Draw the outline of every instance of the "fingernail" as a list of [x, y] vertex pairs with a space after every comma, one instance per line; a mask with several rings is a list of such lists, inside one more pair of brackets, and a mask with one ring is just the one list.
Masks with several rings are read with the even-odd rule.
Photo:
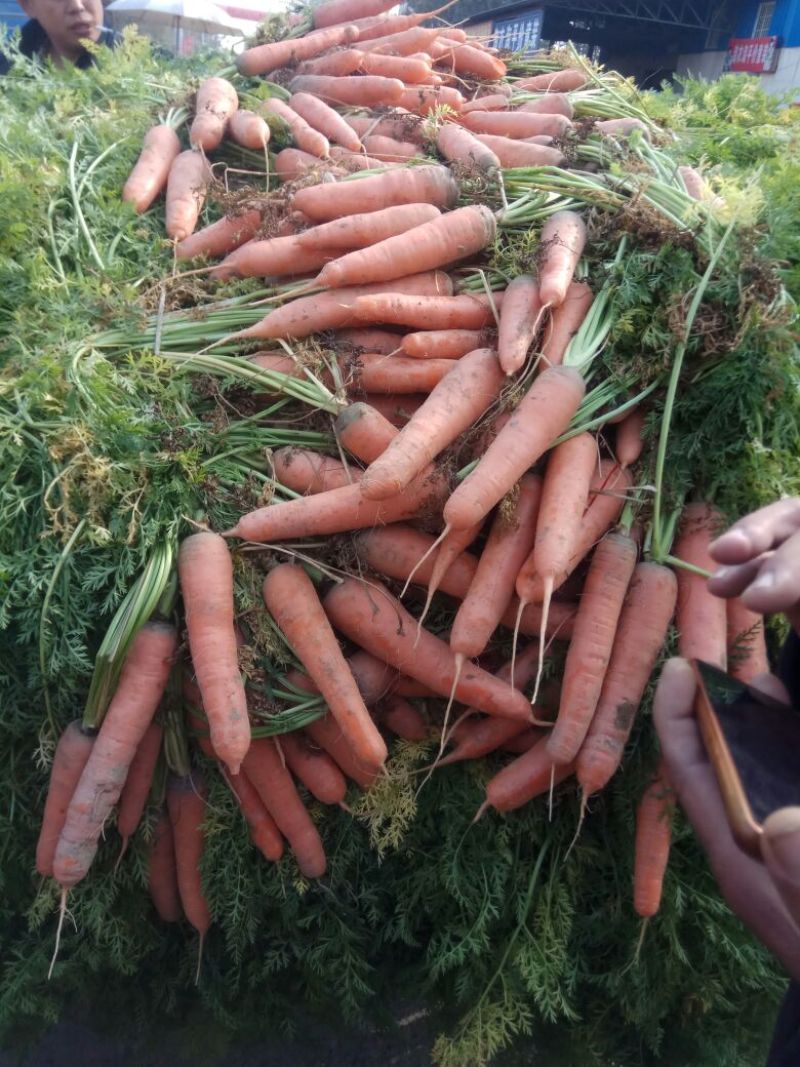
[[716, 568], [716, 569], [711, 576], [711, 580], [716, 579], [725, 579], [733, 573], [734, 568], [730, 566], [724, 565]]
[[778, 868], [778, 873], [791, 882], [800, 882], [800, 807], [787, 807], [772, 813], [763, 824], [773, 865]]
[[711, 542], [711, 547], [724, 543], [728, 548], [738, 543], [744, 547], [749, 547], [750, 543], [749, 537], [741, 530], [732, 529], [722, 534]]
[[776, 577], [773, 571], [770, 569], [762, 571], [748, 587], [749, 591], [755, 591], [764, 592], [771, 591], [776, 582]]

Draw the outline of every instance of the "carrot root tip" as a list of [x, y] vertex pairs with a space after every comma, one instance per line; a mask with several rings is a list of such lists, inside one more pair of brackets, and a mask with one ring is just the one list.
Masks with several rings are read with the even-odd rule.
[[471, 825], [473, 825], [479, 821], [485, 813], [489, 806], [489, 801], [487, 800], [482, 803], [473, 819], [472, 820]]

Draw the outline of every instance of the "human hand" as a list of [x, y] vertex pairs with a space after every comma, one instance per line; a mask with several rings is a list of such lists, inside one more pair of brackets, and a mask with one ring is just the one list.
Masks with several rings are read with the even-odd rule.
[[708, 582], [708, 588], [715, 595], [726, 598], [739, 596], [747, 607], [761, 615], [782, 611], [800, 634], [800, 497], [777, 502], [752, 513], [737, 522], [710, 545], [710, 553], [713, 559], [722, 565]]
[[[793, 978], [800, 979], [800, 807], [781, 808], [767, 818], [761, 840], [763, 863], [750, 858], [736, 844], [731, 831], [713, 768], [707, 756], [693, 708], [696, 684], [693, 672], [687, 661], [676, 657], [665, 664], [657, 688], [654, 705], [654, 719], [668, 773], [681, 805], [705, 849], [722, 894], [734, 912], [781, 962]], [[750, 684], [780, 699], [783, 686], [772, 676], [761, 676]]]

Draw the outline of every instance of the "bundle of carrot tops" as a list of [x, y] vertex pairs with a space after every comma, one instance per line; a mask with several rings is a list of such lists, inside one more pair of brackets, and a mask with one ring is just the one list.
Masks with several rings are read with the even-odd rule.
[[[563, 1022], [598, 1025], [590, 989], [616, 994], [634, 1046], [640, 1029], [657, 1055], [672, 1008], [647, 1005], [665, 979], [677, 991], [707, 974], [687, 936], [691, 917], [725, 946], [723, 991], [770, 989], [771, 967], [723, 908], [704, 869], [696, 889], [697, 849], [676, 815], [649, 721], [649, 698], [660, 660], [673, 649], [749, 679], [769, 668], [764, 619], [708, 593], [709, 544], [728, 520], [769, 496], [797, 439], [793, 310], [757, 215], [748, 218], [735, 187], [714, 190], [630, 84], [570, 51], [532, 58], [503, 54], [434, 13], [389, 15], [390, 3], [335, 0], [270, 24], [232, 67], [168, 92], [159, 119], [122, 153], [115, 143], [83, 162], [74, 146], [67, 163], [70, 240], [59, 226], [64, 200], [49, 200], [49, 267], [68, 287], [74, 270], [103, 319], [56, 357], [14, 366], [14, 433], [39, 440], [52, 468], [15, 512], [60, 546], [37, 622], [44, 705], [35, 868], [42, 879], [33, 934], [51, 959], [37, 977], [81, 974], [85, 937], [100, 946], [119, 923], [150, 923], [147, 966], [170, 944], [182, 960], [170, 997], [202, 997], [232, 1026], [231, 1003], [218, 992], [223, 972], [239, 991], [258, 952], [288, 994], [360, 1013], [384, 964], [458, 1021], [433, 1049], [437, 1064], [486, 1064], [515, 1038], [532, 1032], [540, 1050]], [[68, 638], [81, 646], [82, 695], [55, 700], [48, 661], [69, 602], [71, 569], [85, 594], [106, 587], [111, 623]], [[112, 156], [116, 186], [103, 185], [124, 228], [106, 246], [93, 231], [81, 199]], [[148, 267], [114, 267], [118, 247], [138, 242]], [[704, 1064], [700, 1040], [688, 1059], [679, 1026], [669, 1055]], [[88, 924], [80, 901], [108, 902]], [[343, 964], [342, 988], [318, 989]], [[117, 303], [101, 281], [119, 270]], [[182, 919], [200, 935], [192, 951]], [[305, 931], [294, 950], [287, 931]]]

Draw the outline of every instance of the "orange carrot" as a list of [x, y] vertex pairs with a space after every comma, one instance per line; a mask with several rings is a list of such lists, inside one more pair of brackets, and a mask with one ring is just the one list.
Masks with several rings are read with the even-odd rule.
[[57, 844], [66, 820], [69, 805], [92, 749], [95, 739], [95, 731], [88, 731], [84, 729], [80, 720], [74, 720], [65, 729], [60, 738], [54, 754], [40, 833], [36, 848], [36, 870], [44, 877], [53, 876], [53, 862]]
[[476, 467], [451, 495], [443, 510], [446, 524], [456, 527], [471, 525], [483, 518], [567, 427], [585, 394], [585, 384], [580, 374], [573, 368], [547, 368], [536, 380], [520, 402], [510, 419], [497, 435]]
[[506, 110], [509, 106], [509, 98], [503, 93], [498, 92], [477, 97], [465, 103], [461, 109], [462, 114], [468, 113], [472, 111]]
[[288, 842], [302, 873], [308, 878], [319, 878], [325, 873], [326, 861], [323, 845], [316, 827], [302, 802], [288, 769], [284, 765], [273, 740], [269, 738], [254, 739], [242, 764], [245, 774], [258, 793], [267, 810]]
[[343, 24], [331, 26], [319, 32], [307, 34], [303, 37], [278, 41], [247, 49], [237, 56], [236, 64], [240, 74], [249, 77], [255, 77], [318, 55], [330, 48], [355, 40], [360, 33], [354, 25]]
[[518, 139], [539, 135], [562, 137], [573, 125], [565, 116], [517, 111], [513, 112], [485, 111], [470, 111], [460, 119], [468, 129], [476, 133], [490, 134]]
[[178, 241], [183, 241], [195, 230], [211, 179], [211, 170], [205, 157], [201, 152], [190, 150], [179, 154], [172, 163], [167, 180], [165, 226], [168, 236]]
[[582, 71], [569, 68], [554, 72], [542, 74], [516, 81], [516, 88], [536, 92], [569, 92], [583, 87], [588, 82], [588, 76]]
[[391, 105], [400, 103], [404, 90], [404, 84], [399, 79], [370, 75], [335, 77], [320, 75], [297, 75], [289, 84], [289, 89], [292, 94], [302, 92], [317, 96], [327, 103], [338, 105], [368, 106]]
[[[479, 418], [499, 394], [503, 379], [496, 354], [492, 349], [478, 349], [456, 362], [445, 360], [406, 361], [422, 367], [441, 364], [452, 367], [432, 390], [428, 398], [386, 449], [368, 468], [362, 480], [362, 490], [367, 499], [379, 500], [388, 498], [404, 489], [430, 462]], [[399, 357], [385, 357], [396, 361]]]
[[440, 153], [445, 159], [472, 167], [489, 174], [498, 172], [502, 165], [500, 159], [486, 144], [479, 140], [468, 130], [454, 123], [444, 123], [439, 129], [436, 139], [436, 144]]
[[53, 876], [65, 889], [74, 886], [87, 874], [97, 849], [100, 834], [119, 797], [137, 750], [163, 695], [176, 645], [175, 629], [167, 624], [150, 622], [141, 627], [134, 638], [125, 659], [117, 687], [70, 801], [53, 860]]
[[569, 344], [585, 318], [594, 299], [592, 291], [586, 283], [570, 282], [563, 302], [553, 310], [548, 326], [545, 331], [542, 347], [543, 362], [545, 366], [555, 366], [561, 364]]
[[426, 61], [411, 55], [402, 56], [382, 54], [377, 52], [367, 51], [364, 55], [361, 67], [365, 74], [399, 79], [407, 85], [423, 83], [431, 76], [431, 60]]
[[743, 682], [749, 683], [759, 675], [769, 673], [770, 668], [765, 639], [764, 618], [746, 607], [740, 598], [731, 598], [726, 601], [727, 625], [727, 648], [728, 670], [734, 677]]
[[371, 158], [387, 164], [404, 163], [421, 155], [419, 147], [412, 142], [399, 141], [393, 138], [373, 133], [364, 136], [363, 141], [365, 149]]
[[527, 474], [520, 481], [517, 494], [508, 508], [500, 510], [494, 520], [474, 578], [453, 622], [450, 637], [450, 646], [458, 659], [475, 658], [481, 654], [508, 607], [514, 592], [514, 584], [519, 569], [531, 550], [538, 532], [537, 521], [542, 495], [542, 481], [538, 476]]
[[368, 765], [380, 766], [387, 757], [386, 747], [369, 714], [325, 614], [313, 583], [301, 567], [287, 563], [276, 566], [266, 577], [263, 587], [264, 602], [284, 637], [316, 684], [357, 758]]
[[401, 429], [413, 414], [419, 408], [426, 398], [424, 394], [393, 395], [365, 394], [365, 401], [379, 412], [397, 429]]
[[[639, 129], [644, 134], [645, 138], [649, 140], [650, 132], [646, 124], [639, 119], [634, 117], [626, 117], [595, 122], [595, 129], [604, 136], [626, 136]], [[678, 168], [679, 172], [684, 168]]]
[[388, 113], [362, 115], [351, 114], [343, 116], [348, 125], [361, 137], [372, 134], [376, 134], [407, 142], [413, 142], [422, 147], [426, 142], [422, 132], [423, 118], [405, 111], [400, 110]]
[[343, 735], [341, 729], [329, 713], [304, 727], [304, 731], [316, 745], [327, 753], [347, 777], [356, 783], [361, 789], [366, 791], [373, 785], [380, 775], [380, 769], [373, 766], [367, 766], [358, 761]]
[[348, 172], [344, 167], [334, 166], [309, 153], [293, 148], [285, 148], [275, 155], [275, 173], [281, 182], [292, 182], [309, 174], [322, 175], [331, 175], [342, 177]]
[[187, 537], [180, 546], [178, 566], [190, 651], [210, 730], [211, 743], [218, 758], [227, 765], [232, 775], [237, 773], [250, 743], [250, 728], [246, 697], [239, 669], [237, 646], [234, 624], [233, 569], [231, 557], [225, 540], [215, 533], [201, 532]]
[[585, 246], [587, 233], [585, 224], [580, 216], [571, 211], [561, 211], [549, 217], [542, 228], [541, 239], [542, 257], [539, 276], [540, 297], [544, 305], [551, 307], [559, 307], [566, 298], [575, 269]]
[[182, 907], [187, 919], [200, 935], [201, 943], [211, 924], [210, 910], [202, 888], [200, 865], [204, 845], [203, 822], [205, 818], [207, 789], [199, 772], [184, 778], [172, 777], [167, 786], [167, 806], [171, 823], [175, 850], [177, 883]]
[[175, 254], [178, 259], [186, 259], [201, 256], [216, 257], [230, 253], [253, 238], [262, 224], [263, 218], [261, 211], [254, 209], [231, 217], [225, 216], [206, 227], [192, 234], [177, 244]]
[[304, 494], [313, 494], [350, 484], [359, 480], [361, 476], [360, 470], [354, 467], [346, 468], [342, 462], [329, 456], [309, 450], [288, 446], [277, 450], [272, 454], [271, 461], [275, 478], [279, 483], [296, 492]]
[[428, 738], [430, 732], [425, 718], [419, 710], [407, 700], [400, 696], [394, 696], [390, 697], [382, 703], [378, 711], [379, 720], [384, 727], [404, 740], [412, 742], [421, 742]]
[[380, 15], [389, 10], [393, 5], [389, 0], [328, 0], [314, 7], [313, 14], [313, 21], [315, 29], [319, 29], [327, 27], [335, 27], [339, 24], [350, 22], [352, 18], [356, 17], [360, 18]]
[[343, 448], [362, 461], [369, 464], [378, 458], [397, 435], [398, 431], [384, 416], [371, 405], [361, 402], [348, 405], [339, 415], [334, 425], [337, 437]]
[[668, 861], [671, 842], [671, 814], [673, 806], [672, 793], [662, 765], [656, 777], [646, 789], [637, 808], [634, 875], [634, 909], [639, 916], [646, 919], [656, 914], [660, 908], [664, 877]]
[[178, 922], [183, 914], [177, 880], [175, 849], [171, 823], [166, 812], [162, 810], [155, 827], [148, 860], [148, 888], [155, 908], [160, 918], [166, 922]]
[[117, 820], [117, 829], [123, 841], [122, 852], [126, 850], [128, 841], [138, 827], [151, 788], [153, 776], [160, 751], [163, 732], [161, 724], [153, 721], [148, 727], [136, 751], [120, 796]]
[[520, 106], [519, 111], [550, 114], [560, 114], [570, 119], [574, 117], [574, 109], [569, 97], [562, 93], [550, 92], [543, 95], [534, 100], [527, 101]]
[[585, 798], [603, 789], [619, 767], [643, 695], [659, 654], [663, 647], [674, 612], [677, 594], [677, 583], [674, 573], [666, 567], [653, 563], [641, 563], [635, 568], [622, 610], [610, 660], [595, 713], [576, 761], [577, 776]]
[[[705, 578], [682, 567], [677, 569], [678, 589], [676, 620], [679, 636], [679, 653], [686, 659], [696, 658], [726, 671], [727, 662], [727, 621], [726, 602], [709, 593]], [[674, 556], [690, 564], [714, 572], [716, 565], [709, 554], [708, 547], [721, 525], [719, 516], [709, 505], [698, 503], [686, 505], [683, 512], [680, 535], [674, 547]]]
[[398, 673], [387, 664], [362, 649], [358, 650], [347, 658], [347, 662], [365, 703], [369, 706], [373, 705], [387, 696], [390, 692], [394, 692], [400, 680]]
[[290, 100], [290, 106], [307, 123], [322, 134], [329, 141], [333, 141], [352, 152], [359, 152], [362, 146], [359, 138], [339, 114], [322, 101], [306, 93], [295, 93]]
[[358, 46], [365, 50], [373, 52], [405, 56], [428, 50], [428, 45], [436, 39], [439, 33], [438, 28], [432, 28], [415, 26], [397, 32], [365, 39], [359, 36]]
[[418, 679], [443, 696], [448, 696], [454, 689], [455, 697], [491, 714], [530, 721], [530, 706], [523, 694], [471, 664], [466, 667], [457, 683], [455, 657], [444, 642], [423, 630], [417, 639], [415, 621], [396, 598], [377, 582], [366, 585], [354, 579], [346, 578], [328, 593], [324, 601], [325, 610], [334, 626], [365, 649], [409, 676]]
[[137, 214], [141, 214], [148, 209], [160, 192], [164, 190], [171, 167], [181, 150], [179, 137], [173, 127], [163, 124], [152, 127], [145, 135], [141, 153], [122, 189], [122, 199], [132, 205]]
[[471, 77], [477, 77], [491, 81], [503, 79], [508, 71], [505, 62], [485, 51], [468, 44], [457, 44], [454, 48], [448, 52], [447, 58], [452, 64], [457, 73]]
[[250, 110], [239, 109], [229, 117], [227, 129], [232, 140], [243, 147], [258, 151], [263, 150], [270, 139], [270, 129], [263, 117]]
[[442, 209], [453, 207], [459, 193], [456, 181], [446, 168], [438, 165], [426, 165], [407, 170], [392, 170], [332, 185], [328, 183], [307, 187], [296, 192], [293, 198], [293, 206], [315, 221], [328, 221], [348, 215], [358, 214], [400, 204], [430, 203]]
[[447, 329], [479, 329], [494, 322], [492, 308], [487, 298], [479, 295], [439, 296], [414, 296], [388, 291], [390, 283], [386, 283], [385, 292], [361, 296], [354, 303], [353, 309], [357, 319], [363, 322], [411, 326], [416, 328]]
[[385, 14], [354, 19], [352, 23], [359, 31], [359, 41], [365, 41], [389, 34], [399, 33], [407, 29], [413, 28], [447, 10], [449, 4], [446, 4], [436, 10], [404, 15], [396, 15], [390, 16]]
[[425, 87], [421, 86], [411, 86], [406, 88], [395, 103], [400, 107], [416, 114], [425, 115], [444, 106], [459, 112], [464, 102], [464, 97], [457, 89], [446, 86]]
[[[335, 169], [338, 173], [334, 176], [343, 176], [365, 171], [376, 171], [384, 172], [388, 169], [399, 166], [399, 164], [385, 162], [360, 153], [354, 153], [337, 146], [331, 146], [331, 158], [337, 165]], [[334, 173], [333, 168], [327, 173]]]
[[576, 757], [588, 731], [598, 703], [614, 643], [618, 622], [629, 583], [636, 563], [637, 545], [630, 537], [615, 533], [606, 537], [596, 548], [588, 572], [565, 664], [558, 717], [546, 744], [553, 762], [562, 765], [570, 764]]
[[359, 323], [355, 305], [360, 297], [381, 294], [427, 295], [437, 292], [450, 293], [453, 284], [445, 273], [434, 271], [375, 285], [347, 287], [333, 292], [298, 298], [269, 313], [261, 322], [231, 336], [238, 338], [252, 337], [261, 338], [303, 338], [313, 333]]
[[197, 92], [195, 107], [195, 116], [189, 131], [189, 139], [192, 147], [201, 149], [207, 153], [217, 148], [222, 141], [230, 116], [238, 109], [238, 97], [233, 85], [224, 78], [210, 77], [202, 82]]
[[512, 280], [505, 291], [498, 334], [498, 354], [501, 367], [508, 376], [520, 369], [524, 364], [539, 323], [542, 308], [537, 281], [530, 275], [520, 275]]
[[304, 735], [299, 732], [283, 734], [277, 739], [287, 765], [295, 776], [309, 791], [313, 796], [323, 804], [340, 805], [344, 803], [347, 790], [347, 785], [344, 775], [336, 763], [327, 753], [308, 743]]
[[[454, 563], [478, 536], [483, 526], [483, 522], [461, 529], [445, 529], [440, 537], [431, 547], [438, 545], [428, 581], [426, 597], [422, 612], [418, 618], [418, 626], [421, 627], [427, 615], [434, 596], [439, 589], [444, 578]], [[412, 580], [414, 574], [410, 574], [407, 582]], [[463, 596], [468, 595], [466, 589]]]
[[401, 335], [379, 329], [363, 328], [364, 329], [352, 328], [338, 331], [334, 341], [334, 348], [343, 345], [353, 350], [359, 350], [387, 355], [397, 352], [401, 346], [402, 339]]
[[302, 75], [318, 75], [338, 77], [354, 74], [361, 68], [364, 57], [364, 52], [355, 48], [349, 48], [326, 53], [301, 63], [296, 69], [296, 73]]
[[288, 127], [293, 141], [299, 149], [317, 157], [328, 157], [330, 147], [327, 137], [314, 128], [296, 111], [291, 106], [276, 98], [270, 98], [262, 102], [261, 107], [262, 113], [267, 117], [273, 116], [281, 120]]
[[524, 140], [516, 140], [509, 137], [499, 136], [486, 133], [476, 133], [475, 137], [492, 151], [499, 160], [502, 167], [558, 166], [563, 162], [564, 156], [559, 150]]
[[[349, 249], [371, 246], [438, 218], [442, 215], [438, 208], [428, 203], [398, 205], [366, 213], [346, 216], [308, 229], [298, 236], [298, 244], [304, 248]], [[375, 282], [381, 279], [371, 278]]]
[[340, 360], [346, 375], [346, 384], [351, 392], [385, 393], [394, 395], [404, 392], [431, 392], [457, 365], [453, 360], [415, 360], [399, 356], [385, 356], [373, 353], [365, 353]]
[[404, 355], [414, 358], [425, 359], [437, 358], [457, 359], [481, 347], [482, 335], [478, 330], [432, 330], [405, 334], [400, 343]]
[[284, 853], [284, 842], [277, 825], [263, 803], [257, 791], [244, 773], [240, 771], [238, 775], [223, 774], [236, 799], [249, 828], [252, 842], [265, 858], [271, 862], [278, 862]]
[[557, 785], [573, 774], [574, 766], [568, 763], [554, 766], [546, 738], [537, 742], [531, 749], [508, 764], [486, 784], [486, 803], [502, 813], [517, 809], [532, 799], [545, 793], [553, 786]]
[[616, 455], [620, 466], [624, 469], [634, 464], [641, 454], [644, 443], [642, 435], [644, 423], [644, 414], [638, 410], [634, 410], [619, 423], [616, 433]]
[[304, 274], [316, 269], [340, 255], [342, 250], [301, 246], [298, 236], [285, 236], [262, 240], [251, 240], [232, 252], [210, 271], [210, 277], [225, 280], [236, 277], [282, 276]]

